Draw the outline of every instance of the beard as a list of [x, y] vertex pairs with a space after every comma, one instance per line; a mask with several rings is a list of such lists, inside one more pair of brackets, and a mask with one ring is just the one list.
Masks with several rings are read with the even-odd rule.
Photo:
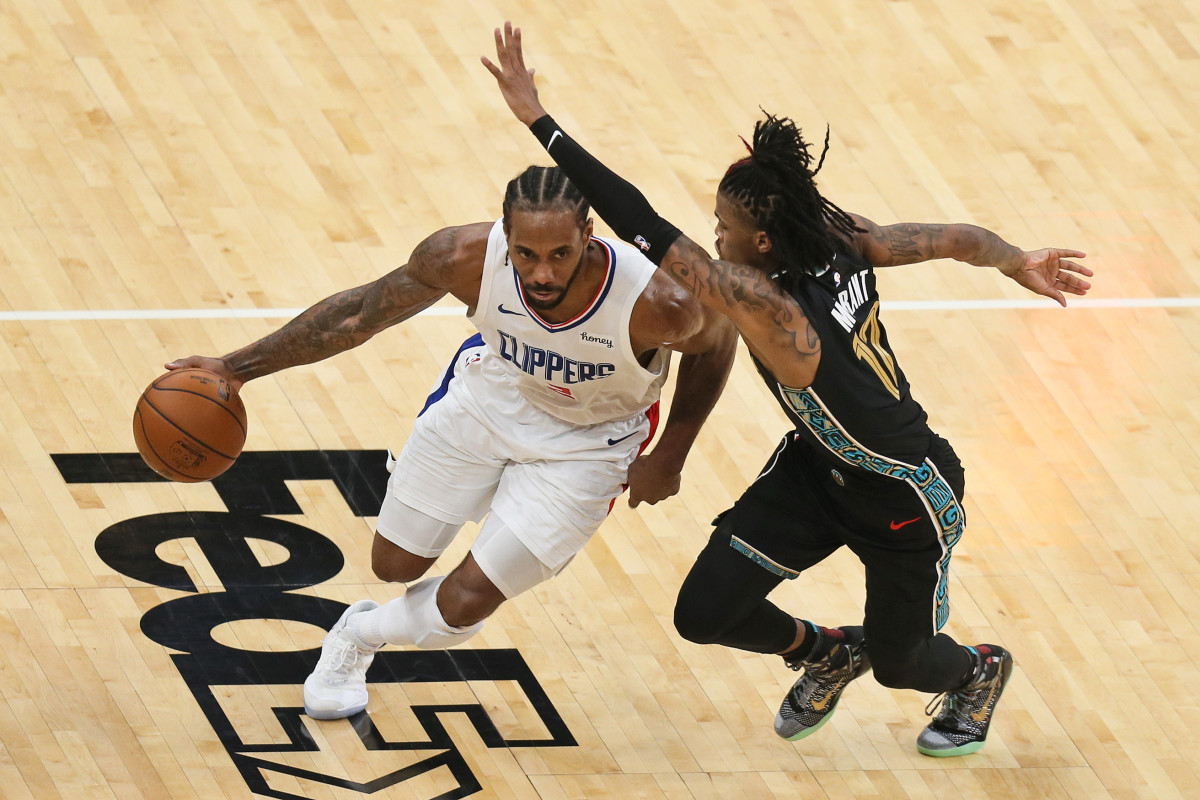
[[[528, 306], [536, 311], [549, 311], [554, 309], [562, 302], [575, 280], [581, 272], [587, 257], [588, 250], [586, 247], [584, 253], [575, 269], [564, 285], [560, 288], [550, 284], [531, 284], [521, 283], [521, 288], [524, 299]], [[547, 299], [538, 299], [531, 296], [530, 291], [557, 291], [557, 294], [553, 295]]]

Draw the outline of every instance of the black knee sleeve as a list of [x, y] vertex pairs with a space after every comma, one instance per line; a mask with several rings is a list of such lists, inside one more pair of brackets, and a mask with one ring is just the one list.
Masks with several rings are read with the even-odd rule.
[[935, 693], [957, 688], [962, 682], [962, 676], [970, 666], [971, 657], [967, 650], [945, 634], [939, 634], [910, 647], [896, 647], [884, 642], [874, 642], [868, 637], [867, 648], [876, 680], [885, 687]]
[[684, 639], [703, 644], [718, 644], [759, 653], [778, 653], [790, 647], [795, 637], [796, 625], [794, 618], [764, 598], [781, 580], [730, 547], [730, 529], [724, 521], [716, 530], [682, 585], [677, 600], [674, 617], [676, 629]]

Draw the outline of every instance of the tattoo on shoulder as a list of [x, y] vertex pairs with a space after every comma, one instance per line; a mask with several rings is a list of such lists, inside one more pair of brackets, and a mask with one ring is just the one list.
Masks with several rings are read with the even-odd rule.
[[409, 260], [409, 269], [430, 285], [443, 287], [450, 284], [456, 262], [456, 255], [462, 230], [458, 228], [445, 228], [429, 236], [417, 246]]

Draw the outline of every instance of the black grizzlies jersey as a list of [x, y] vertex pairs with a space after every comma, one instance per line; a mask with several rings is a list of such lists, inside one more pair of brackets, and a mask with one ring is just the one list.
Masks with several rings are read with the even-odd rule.
[[819, 276], [803, 275], [793, 294], [821, 339], [821, 355], [815, 378], [810, 387], [799, 389], [782, 386], [756, 358], [758, 370], [800, 432], [809, 434], [801, 437], [825, 457], [878, 474], [901, 477], [922, 464], [930, 450], [934, 435], [927, 425], [927, 414], [911, 395], [909, 384], [893, 354], [879, 316], [879, 301], [874, 270], [858, 256], [839, 252]]

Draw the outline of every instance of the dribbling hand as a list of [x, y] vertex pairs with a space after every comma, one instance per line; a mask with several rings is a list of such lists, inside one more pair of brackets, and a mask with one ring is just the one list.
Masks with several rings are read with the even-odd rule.
[[210, 357], [205, 357], [193, 355], [168, 362], [164, 365], [167, 370], [172, 371], [188, 368], [200, 368], [214, 373], [222, 377], [232, 386], [235, 391], [240, 390], [244, 382], [235, 376], [223, 359]]

